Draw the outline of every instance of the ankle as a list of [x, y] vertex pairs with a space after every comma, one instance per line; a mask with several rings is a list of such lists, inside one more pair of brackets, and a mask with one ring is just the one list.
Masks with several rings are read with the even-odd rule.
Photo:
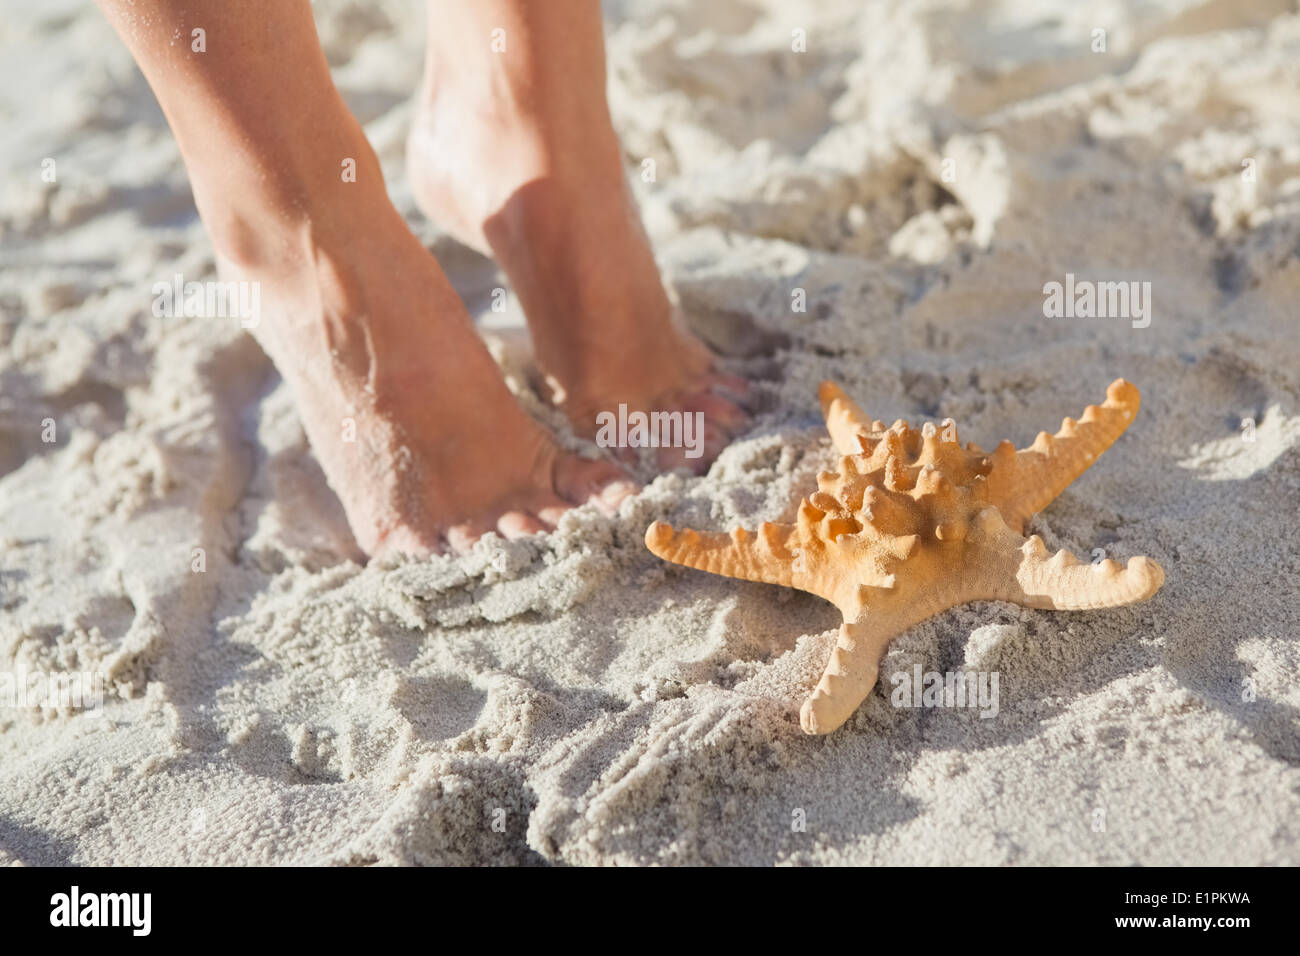
[[467, 150], [476, 166], [494, 174], [510, 174], [521, 184], [536, 179], [584, 182], [593, 187], [622, 177], [621, 149], [601, 90], [574, 92], [566, 87], [554, 92], [502, 67], [478, 71], [443, 74], [425, 72], [417, 119], [444, 149]]
[[354, 132], [345, 130], [340, 134], [323, 138], [308, 155], [296, 147], [279, 150], [215, 150], [214, 155], [190, 166], [196, 204], [218, 257], [240, 269], [254, 271], [285, 262], [297, 250], [308, 248], [307, 237], [338, 233], [345, 236], [360, 216], [372, 216], [388, 202], [379, 161], [359, 127]]

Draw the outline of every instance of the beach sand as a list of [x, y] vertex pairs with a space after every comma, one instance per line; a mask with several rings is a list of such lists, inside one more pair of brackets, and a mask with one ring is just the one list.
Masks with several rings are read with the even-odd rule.
[[[1284, 2], [1065, 3], [630, 0], [607, 4], [611, 109], [664, 275], [692, 325], [760, 392], [760, 415], [702, 479], [655, 475], [614, 521], [580, 508], [549, 536], [509, 544], [492, 536], [466, 557], [361, 562], [279, 377], [236, 319], [155, 318], [153, 285], [216, 276], [177, 150], [146, 84], [97, 10], [84, 2], [0, 2], [0, 580], [0, 673], [105, 674], [103, 708], [0, 706], [0, 862], [16, 864], [1300, 864], [1300, 546], [1300, 20]], [[1053, 548], [1159, 561], [1167, 583], [1147, 604], [1090, 613], [1050, 613], [989, 601], [954, 609], [899, 636], [880, 672], [977, 670], [999, 674], [999, 710], [892, 707], [886, 681], [840, 731], [821, 739], [800, 732], [797, 708], [822, 669], [840, 618], [814, 596], [665, 565], [643, 547], [651, 520], [715, 530], [785, 518], [833, 459], [817, 409], [816, 384], [834, 377], [876, 418], [956, 419], [964, 441], [1026, 443], [1102, 397], [1117, 376], [1139, 385], [1144, 405], [1130, 431], [1029, 526]], [[379, 151], [395, 202], [456, 283], [530, 411], [591, 453], [536, 396], [517, 302], [494, 314], [495, 268], [424, 221], [405, 186], [403, 144], [423, 50], [422, 14], [403, 0], [331, 0], [315, 6], [335, 80]], [[1151, 283], [1150, 320], [1044, 317], [1044, 286], [1067, 278]]]

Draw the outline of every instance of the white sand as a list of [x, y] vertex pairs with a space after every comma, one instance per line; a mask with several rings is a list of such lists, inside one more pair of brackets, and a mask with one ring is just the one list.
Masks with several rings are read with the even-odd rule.
[[[667, 277], [696, 326], [742, 374], [763, 379], [764, 413], [702, 480], [661, 476], [613, 523], [583, 509], [551, 537], [518, 545], [489, 540], [467, 559], [352, 564], [350, 539], [275, 371], [233, 320], [157, 319], [150, 314], [154, 282], [212, 277], [212, 260], [174, 144], [146, 85], [98, 13], [83, 2], [0, 3], [0, 169], [0, 671], [107, 672], [111, 682], [102, 716], [0, 706], [0, 861], [19, 863], [1300, 863], [1300, 703], [1296, 521], [1300, 500], [1300, 20], [1271, 1], [1119, 3], [632, 1], [609, 5], [611, 99], [632, 171], [654, 158], [656, 181], [635, 183]], [[897, 639], [881, 671], [976, 669], [1000, 673], [1000, 712], [894, 708], [881, 687], [844, 729], [823, 740], [799, 732], [796, 708], [823, 665], [838, 615], [815, 597], [664, 566], [641, 545], [651, 519], [718, 529], [782, 516], [830, 459], [816, 411], [816, 382], [834, 376], [879, 418], [956, 418], [964, 440], [1025, 442], [1092, 402], [1120, 375], [1141, 386], [1145, 404], [1131, 431], [1031, 525], [1053, 547], [1155, 557], [1168, 581], [1151, 603], [1096, 613], [1054, 614], [989, 602], [952, 610]], [[497, 280], [491, 265], [440, 237], [415, 210], [403, 181], [402, 143], [422, 51], [420, 19], [406, 0], [332, 0], [316, 6], [336, 80], [380, 151], [395, 199], [479, 314]], [[1044, 319], [1042, 285], [1066, 277], [1151, 281], [1153, 321]], [[40, 181], [43, 158], [57, 160], [57, 186]], [[522, 389], [527, 359], [503, 350]], [[791, 52], [792, 30], [807, 30], [807, 53]], [[1089, 49], [1096, 27], [1107, 29], [1107, 52]], [[206, 549], [206, 571], [191, 572], [193, 547]], [[807, 312], [791, 312], [793, 289], [806, 290]], [[1255, 159], [1257, 182], [1242, 181], [1242, 158]], [[43, 419], [56, 420], [57, 441], [41, 442]]]

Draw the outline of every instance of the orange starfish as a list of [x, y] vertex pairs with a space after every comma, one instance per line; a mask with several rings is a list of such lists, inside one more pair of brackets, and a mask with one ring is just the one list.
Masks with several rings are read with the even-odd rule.
[[1132, 423], [1139, 406], [1138, 389], [1120, 378], [1109, 387], [1105, 404], [1088, 406], [1079, 422], [1066, 418], [1056, 436], [1040, 433], [1029, 448], [1018, 450], [1005, 440], [989, 455], [972, 443], [961, 449], [952, 420], [917, 430], [901, 419], [888, 428], [872, 420], [834, 383], [823, 382], [819, 394], [827, 428], [841, 458], [837, 471], [818, 475], [819, 491], [802, 501], [795, 524], [764, 523], [758, 532], [701, 533], [656, 522], [646, 530], [646, 547], [663, 559], [721, 575], [800, 588], [833, 602], [844, 615], [838, 640], [817, 687], [801, 708], [801, 726], [809, 734], [828, 733], [843, 724], [872, 690], [887, 643], [909, 627], [948, 608], [975, 600], [1004, 600], [1035, 608], [1074, 610], [1120, 606], [1150, 598], [1164, 582], [1163, 570], [1148, 557], [1133, 557], [1123, 569], [1113, 559], [1086, 565], [1065, 550], [1049, 556], [1039, 536], [1023, 537], [1025, 521], [1052, 501]]

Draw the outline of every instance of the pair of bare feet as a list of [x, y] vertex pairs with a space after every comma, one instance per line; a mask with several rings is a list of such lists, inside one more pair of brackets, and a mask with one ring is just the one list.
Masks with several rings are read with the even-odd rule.
[[[262, 316], [254, 334], [292, 388], [309, 440], [345, 510], [358, 543], [368, 554], [462, 551], [488, 531], [514, 538], [552, 528], [565, 510], [590, 501], [611, 512], [636, 486], [616, 464], [569, 455], [517, 404], [444, 274], [389, 201], [376, 156], [330, 82], [306, 0], [282, 0], [268, 9], [247, 0], [231, 0], [213, 15], [226, 47], [216, 62], [161, 42], [189, 26], [180, 0], [99, 0], [147, 74], [177, 137], [224, 277], [260, 282]], [[688, 462], [680, 449], [664, 449], [663, 466], [706, 464], [744, 422], [743, 383], [716, 370], [706, 349], [677, 327], [627, 185], [605, 100], [601, 25], [595, 0], [571, 1], [568, 17], [543, 16], [522, 0], [487, 0], [474, 4], [429, 0], [429, 60], [408, 147], [408, 171], [421, 208], [461, 241], [497, 259], [525, 309], [539, 366], [558, 387], [562, 406], [579, 434], [594, 435], [597, 412], [618, 408], [703, 411], [707, 421], [705, 456]], [[507, 46], [494, 53], [488, 44], [498, 29]], [[348, 159], [356, 165], [354, 178], [339, 174]]]

